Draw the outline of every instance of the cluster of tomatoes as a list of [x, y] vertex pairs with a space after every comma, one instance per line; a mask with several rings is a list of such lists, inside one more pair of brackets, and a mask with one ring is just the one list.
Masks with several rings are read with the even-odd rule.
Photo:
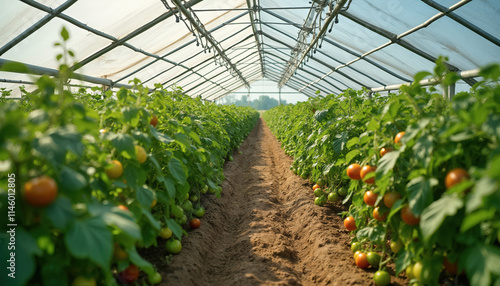
[[[372, 217], [377, 221], [386, 221], [391, 209], [397, 201], [402, 199], [401, 193], [394, 191], [386, 192], [381, 200], [378, 198], [378, 194], [372, 190], [366, 190], [363, 195], [363, 202], [368, 206], [373, 208], [372, 213]], [[378, 253], [373, 251], [366, 253], [362, 250], [363, 244], [354, 240], [351, 244], [351, 250], [353, 251], [355, 263], [358, 267], [364, 269], [371, 266], [376, 268], [381, 265], [381, 261], [385, 258]], [[365, 183], [370, 185], [375, 183], [374, 175], [377, 167], [366, 165], [362, 167], [359, 164], [355, 163], [348, 166], [346, 173], [351, 180], [361, 180]], [[448, 172], [445, 178], [445, 185], [447, 189], [451, 188], [470, 178], [468, 172], [461, 168], [455, 168]], [[409, 279], [415, 279], [420, 282], [424, 282], [425, 278], [422, 269], [426, 268], [422, 262], [417, 262], [406, 267], [406, 274]], [[404, 204], [400, 211], [400, 216], [403, 222], [410, 226], [417, 226], [420, 221], [420, 217], [415, 215], [408, 204]], [[390, 284], [391, 280], [389, 273], [382, 269], [374, 273], [373, 280], [377, 286], [385, 286]], [[344, 226], [349, 231], [353, 231], [358, 230], [354, 217], [349, 215], [344, 220]], [[390, 242], [390, 248], [393, 254], [397, 254], [405, 246], [401, 240], [394, 240]], [[445, 257], [443, 265], [450, 273], [457, 275], [457, 262], [452, 263]], [[395, 150], [391, 147], [385, 147], [380, 150], [380, 158], [390, 152]], [[394, 143], [398, 145], [406, 132], [400, 132], [395, 136]], [[390, 257], [384, 264], [391, 260]]]

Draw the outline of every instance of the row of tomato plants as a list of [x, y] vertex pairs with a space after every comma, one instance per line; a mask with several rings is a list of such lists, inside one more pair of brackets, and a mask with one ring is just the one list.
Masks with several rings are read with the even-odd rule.
[[[135, 81], [133, 90], [121, 88], [118, 92], [81, 89], [76, 92], [66, 89], [70, 71], [66, 63], [74, 54], [64, 48], [68, 35], [63, 29], [62, 53], [57, 58], [61, 60], [59, 77], [42, 76], [35, 80], [38, 90], [32, 93], [24, 93], [21, 100], [15, 102], [5, 97], [0, 100], [0, 173], [2, 177], [0, 188], [1, 228], [4, 235], [8, 224], [15, 225], [14, 237], [2, 237], [0, 251], [3, 265], [12, 252], [16, 256], [2, 270], [6, 285], [112, 285], [135, 282], [142, 271], [141, 283], [156, 284], [161, 281], [161, 276], [151, 263], [141, 257], [137, 248], [157, 246], [158, 236], [167, 239], [165, 247], [170, 254], [180, 253], [182, 247], [181, 240], [189, 228], [198, 228], [205, 210], [201, 204], [202, 196], [208, 192], [220, 197], [224, 177], [222, 167], [255, 125], [259, 115], [255, 110], [243, 107], [221, 106], [184, 95], [181, 88], [165, 89], [158, 84], [153, 92]], [[2, 68], [15, 71], [25, 70], [22, 65], [12, 63]]]
[[469, 92], [459, 92], [448, 102], [436, 88], [424, 88], [417, 83], [426, 76], [440, 80], [443, 91], [460, 78], [445, 68], [444, 59], [439, 59], [433, 73], [423, 72], [416, 74], [414, 83], [386, 96], [374, 94], [368, 99], [366, 90], [347, 90], [339, 95], [329, 95], [324, 98], [312, 98], [307, 102], [277, 107], [265, 113], [263, 117], [287, 154], [295, 158], [291, 168], [296, 174], [314, 183], [315, 203], [319, 205], [340, 200], [349, 206], [348, 211], [342, 213], [345, 227], [352, 233], [351, 248], [355, 255], [355, 263], [362, 268], [372, 267], [380, 269], [373, 275], [376, 285], [388, 285], [392, 279], [386, 270], [387, 263], [394, 262], [396, 275], [405, 271], [412, 285], [436, 285], [442, 281], [443, 265], [449, 277], [465, 277], [473, 285], [498, 285], [500, 281], [500, 187], [500, 67], [493, 64], [481, 70], [483, 80], [474, 85]]

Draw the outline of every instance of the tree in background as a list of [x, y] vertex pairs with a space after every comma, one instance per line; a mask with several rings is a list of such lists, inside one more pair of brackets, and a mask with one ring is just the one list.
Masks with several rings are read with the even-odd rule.
[[[226, 104], [228, 105], [233, 104], [237, 106], [249, 106], [257, 110], [268, 110], [278, 105], [278, 100], [265, 95], [261, 95], [259, 98], [251, 101], [248, 101], [248, 97], [247, 96], [243, 96], [238, 100], [236, 100], [233, 96], [229, 96], [225, 97], [223, 101], [221, 101], [222, 104]], [[286, 100], [282, 100], [281, 104], [283, 105], [287, 105]]]

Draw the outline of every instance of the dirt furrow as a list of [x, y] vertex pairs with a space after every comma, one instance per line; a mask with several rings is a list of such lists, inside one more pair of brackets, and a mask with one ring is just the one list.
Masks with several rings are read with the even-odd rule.
[[289, 168], [292, 161], [280, 148], [280, 144], [273, 136], [263, 121], [260, 121], [239, 150], [243, 153], [234, 155], [234, 161], [227, 163], [224, 169], [226, 180], [222, 185], [223, 189], [222, 197], [218, 199], [212, 196], [205, 197], [203, 203], [207, 211], [200, 228], [189, 232], [189, 236], [182, 240], [184, 250], [167, 261], [168, 256], [161, 245], [148, 255], [163, 276], [163, 285], [371, 285], [371, 273], [355, 267], [348, 244], [349, 240], [347, 231], [342, 227], [342, 220], [337, 214], [346, 208], [339, 203], [324, 208], [313, 205], [312, 193], [307, 182], [294, 175]]

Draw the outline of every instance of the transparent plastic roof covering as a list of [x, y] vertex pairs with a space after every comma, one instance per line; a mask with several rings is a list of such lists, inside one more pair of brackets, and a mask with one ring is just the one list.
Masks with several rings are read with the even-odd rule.
[[[56, 57], [62, 50], [53, 43], [62, 41], [60, 32], [64, 26], [71, 36], [66, 46], [75, 53], [75, 60], [81, 64], [76, 70], [81, 77], [70, 82], [75, 85], [91, 86], [128, 87], [131, 80], [138, 77], [148, 88], [158, 83], [168, 86], [181, 86], [186, 94], [212, 100], [220, 99], [232, 92], [264, 78], [311, 96], [339, 93], [348, 88], [359, 89], [363, 87], [376, 90], [411, 81], [416, 72], [432, 69], [438, 56], [447, 56], [449, 68], [456, 71], [470, 71], [491, 63], [500, 63], [500, 0], [422, 0], [418, 1], [354, 0], [189, 0], [0, 0], [0, 66], [12, 60], [26, 64], [34, 74], [54, 74], [59, 64]], [[28, 90], [35, 78], [31, 75], [0, 71], [0, 88], [16, 90], [19, 85], [25, 85]], [[472, 78], [466, 78], [458, 84], [465, 88], [476, 81]], [[291, 54], [299, 54], [295, 61]]]

